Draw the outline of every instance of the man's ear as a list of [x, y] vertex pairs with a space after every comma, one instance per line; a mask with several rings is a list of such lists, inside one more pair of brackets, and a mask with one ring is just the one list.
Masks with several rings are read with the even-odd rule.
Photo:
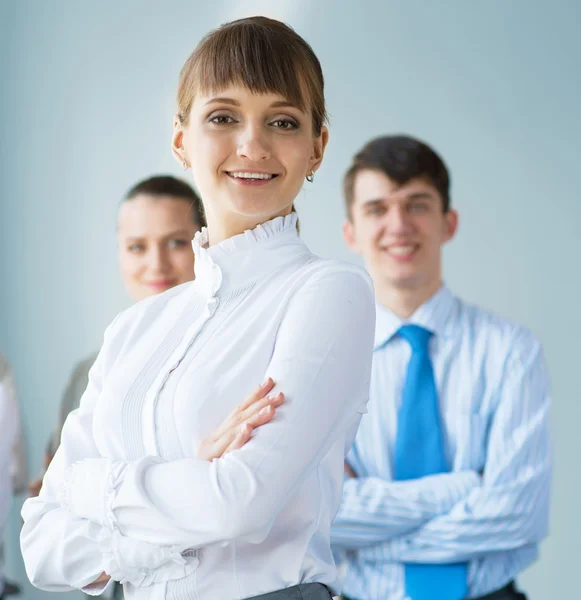
[[346, 219], [343, 225], [343, 237], [348, 248], [353, 252], [360, 255], [359, 245], [358, 245], [353, 224], [350, 219]]
[[455, 236], [458, 229], [459, 223], [459, 216], [457, 211], [450, 209], [445, 215], [445, 223], [444, 242], [448, 242]]

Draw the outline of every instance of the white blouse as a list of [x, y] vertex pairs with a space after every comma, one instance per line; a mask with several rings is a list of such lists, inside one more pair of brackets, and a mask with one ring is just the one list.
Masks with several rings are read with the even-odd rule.
[[[46, 475], [40, 497], [27, 500], [23, 508], [22, 550], [29, 579], [39, 588], [55, 592], [87, 587], [103, 570], [124, 584], [127, 599], [220, 600], [245, 598], [301, 583], [322, 582], [337, 592], [336, 571], [330, 549], [330, 527], [341, 500], [344, 457], [351, 445], [368, 400], [375, 317], [372, 283], [360, 268], [314, 256], [296, 233], [296, 214], [277, 218], [208, 249], [206, 229], [194, 238], [196, 280], [144, 301], [120, 314], [108, 329], [79, 410], [70, 415], [63, 430], [62, 443]], [[265, 377], [272, 377], [286, 398], [272, 422], [256, 430], [245, 447], [212, 462], [195, 459], [196, 447]], [[98, 594], [103, 588], [86, 591]]]

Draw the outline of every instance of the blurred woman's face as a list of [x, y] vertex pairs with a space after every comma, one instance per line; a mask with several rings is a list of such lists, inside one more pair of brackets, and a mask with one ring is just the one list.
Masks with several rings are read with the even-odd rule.
[[194, 279], [194, 257], [191, 242], [199, 227], [194, 223], [190, 202], [186, 199], [182, 200], [164, 196], [139, 195], [121, 205], [118, 217], [118, 235], [119, 259], [123, 280], [128, 293], [135, 302]]

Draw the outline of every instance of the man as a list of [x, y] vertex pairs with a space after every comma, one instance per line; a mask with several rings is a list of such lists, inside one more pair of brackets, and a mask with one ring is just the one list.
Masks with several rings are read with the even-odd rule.
[[[16, 399], [13, 392], [12, 381], [10, 370], [2, 355], [0, 355], [0, 545], [3, 545], [4, 530], [8, 516], [13, 492], [13, 483], [12, 476], [15, 446], [17, 442], [20, 427]], [[0, 565], [0, 600], [4, 597], [6, 592], [2, 561]]]
[[514, 578], [537, 559], [538, 544], [547, 534], [551, 463], [548, 418], [550, 402], [548, 378], [541, 346], [529, 331], [458, 299], [442, 283], [442, 246], [454, 237], [459, 217], [450, 205], [448, 172], [441, 158], [425, 144], [406, 136], [388, 136], [371, 141], [357, 154], [343, 182], [348, 216], [343, 233], [349, 247], [362, 256], [376, 288], [377, 320], [370, 402], [347, 462], [343, 500], [333, 528], [334, 551], [345, 557], [344, 595], [354, 600], [459, 600], [466, 598], [513, 600], [526, 598], [515, 589]]

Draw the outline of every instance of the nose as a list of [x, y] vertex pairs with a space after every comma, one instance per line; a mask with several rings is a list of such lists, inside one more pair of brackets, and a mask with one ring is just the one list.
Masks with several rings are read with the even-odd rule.
[[267, 138], [261, 127], [253, 124], [249, 123], [241, 133], [238, 142], [237, 154], [240, 158], [244, 158], [254, 162], [261, 162], [270, 158], [271, 154]]
[[386, 227], [391, 234], [404, 235], [413, 232], [413, 224], [409, 213], [404, 206], [396, 205], [391, 207], [387, 213], [386, 222]]
[[162, 245], [154, 244], [151, 248], [147, 258], [148, 268], [153, 272], [159, 274], [167, 274], [171, 269], [167, 249]]

